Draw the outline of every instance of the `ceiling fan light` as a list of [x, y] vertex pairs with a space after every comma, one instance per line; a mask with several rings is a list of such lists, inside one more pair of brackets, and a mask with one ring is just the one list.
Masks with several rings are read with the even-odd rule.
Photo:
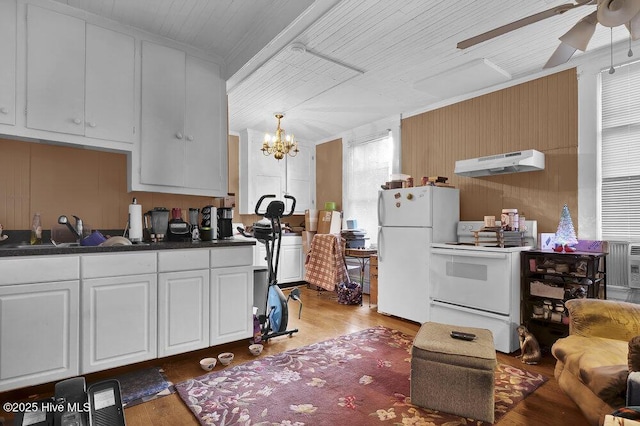
[[611, 27], [622, 25], [628, 22], [640, 12], [640, 1], [636, 0], [598, 0], [597, 13], [597, 19], [600, 24], [604, 26]]
[[550, 68], [566, 63], [570, 59], [577, 49], [563, 42], [561, 42], [557, 49], [556, 49], [543, 68], [545, 69]]
[[576, 24], [566, 33], [559, 38], [563, 43], [582, 51], [586, 51], [587, 46], [595, 31], [597, 23], [597, 12], [593, 12], [582, 19]]
[[633, 41], [640, 39], [640, 13], [637, 13], [626, 25], [626, 26], [628, 30]]

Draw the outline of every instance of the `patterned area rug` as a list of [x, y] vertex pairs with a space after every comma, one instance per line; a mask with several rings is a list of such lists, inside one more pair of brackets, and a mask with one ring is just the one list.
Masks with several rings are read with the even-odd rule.
[[[327, 341], [269, 356], [182, 382], [176, 385], [179, 395], [203, 425], [340, 425], [408, 424], [415, 425], [480, 425], [484, 423], [410, 405], [410, 353], [413, 337], [384, 327], [375, 327]], [[546, 377], [499, 363], [495, 376], [495, 422], [546, 381]]]
[[121, 395], [124, 407], [129, 407], [161, 397], [170, 394], [175, 393], [175, 389], [172, 383], [167, 380], [162, 369], [158, 367], [153, 367], [141, 370], [137, 370], [115, 377], [119, 382], [121, 390]]

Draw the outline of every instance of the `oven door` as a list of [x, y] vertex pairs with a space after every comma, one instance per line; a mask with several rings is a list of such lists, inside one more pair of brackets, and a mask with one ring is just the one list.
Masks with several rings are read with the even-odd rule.
[[509, 316], [512, 287], [511, 278], [511, 258], [509, 253], [496, 252], [477, 250], [460, 250], [454, 249], [432, 248], [431, 253], [430, 282], [430, 299]]

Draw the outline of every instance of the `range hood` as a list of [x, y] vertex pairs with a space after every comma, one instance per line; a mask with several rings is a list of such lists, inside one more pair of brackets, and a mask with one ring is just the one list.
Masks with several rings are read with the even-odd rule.
[[535, 150], [520, 151], [477, 158], [456, 161], [454, 173], [458, 175], [470, 177], [475, 177], [534, 171], [544, 170], [545, 166], [545, 158], [543, 153]]

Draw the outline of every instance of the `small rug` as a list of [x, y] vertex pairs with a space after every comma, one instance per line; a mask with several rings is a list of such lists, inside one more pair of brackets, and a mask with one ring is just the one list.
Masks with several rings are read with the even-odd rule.
[[[410, 354], [413, 337], [385, 327], [376, 327], [275, 355], [262, 357], [250, 362], [207, 374], [175, 385], [178, 393], [202, 425], [340, 425], [398, 424], [455, 425], [480, 425], [485, 423], [411, 405], [410, 400]], [[546, 377], [500, 363], [495, 371], [495, 422], [546, 381]]]
[[159, 367], [153, 367], [145, 369], [138, 370], [115, 377], [120, 383], [122, 401], [124, 407], [129, 407], [161, 397], [175, 393], [175, 388], [172, 383], [167, 380], [163, 370]]

